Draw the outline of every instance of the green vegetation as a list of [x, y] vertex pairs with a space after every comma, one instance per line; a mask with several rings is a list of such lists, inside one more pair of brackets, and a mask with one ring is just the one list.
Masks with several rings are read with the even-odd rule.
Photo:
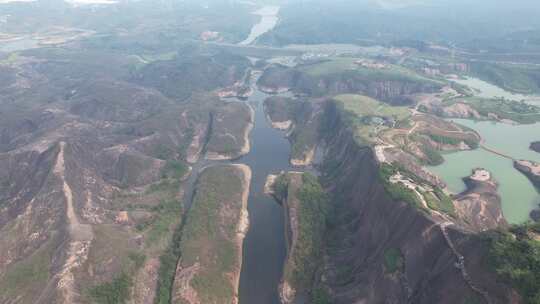
[[226, 156], [237, 157], [245, 144], [245, 132], [252, 120], [250, 107], [243, 103], [236, 103], [232, 102], [227, 104], [218, 104], [212, 112], [212, 131], [209, 139], [206, 145], [206, 151], [215, 153]]
[[472, 106], [478, 113], [484, 117], [489, 117], [490, 114], [495, 114], [500, 119], [506, 119], [514, 121], [521, 124], [532, 124], [540, 121], [540, 107], [534, 105], [528, 104], [523, 101], [513, 101], [502, 98], [494, 99], [488, 99], [476, 97], [472, 97], [461, 100]]
[[495, 64], [491, 62], [487, 63], [481, 62], [475, 62], [470, 64], [472, 73], [478, 77], [486, 81], [494, 84], [508, 91], [526, 94], [536, 94], [540, 93], [540, 68], [533, 66], [514, 65], [506, 64]]
[[344, 119], [355, 131], [355, 136], [358, 140], [360, 144], [367, 144], [372, 143], [381, 131], [390, 127], [394, 127], [395, 124], [402, 123], [409, 118], [410, 113], [407, 107], [392, 106], [369, 97], [361, 95], [345, 94], [347, 95], [339, 95], [335, 97], [338, 108], [343, 113]]
[[[162, 241], [174, 228], [174, 232], [165, 250], [160, 257], [160, 267], [158, 271], [158, 280], [155, 304], [166, 304], [170, 303], [170, 296], [177, 263], [180, 253], [180, 248], [181, 226], [178, 222], [181, 215], [181, 204], [175, 200], [169, 201], [163, 201], [156, 209], [158, 212], [157, 220], [152, 223], [148, 232], [148, 244], [155, 244]], [[174, 226], [176, 223], [176, 229]]]
[[272, 121], [277, 122], [281, 122], [291, 120], [293, 120], [296, 115], [298, 108], [303, 104], [296, 99], [273, 96], [274, 97], [267, 98], [264, 102], [265, 110], [268, 115]]
[[166, 164], [162, 170], [162, 178], [167, 178], [180, 179], [184, 177], [189, 171], [189, 167], [188, 166], [185, 162], [181, 161], [169, 160]]
[[133, 279], [144, 264], [146, 260], [147, 254], [154, 254], [146, 248], [142, 249], [131, 241], [134, 234], [126, 229], [120, 229], [116, 226], [110, 225], [97, 225], [93, 227], [94, 234], [94, 238], [88, 254], [88, 260], [95, 269], [101, 269], [106, 266], [107, 273], [100, 273], [85, 281], [83, 293], [86, 302], [91, 303], [125, 303], [129, 302], [131, 294], [131, 288], [133, 285]]
[[499, 276], [513, 285], [519, 292], [524, 299], [525, 303], [532, 304], [540, 303], [540, 272], [540, 242], [530, 235], [532, 233], [538, 233], [538, 223], [533, 226], [525, 225], [516, 227], [512, 230], [513, 234], [506, 232], [498, 232], [491, 236], [490, 241], [490, 251], [489, 256], [490, 264]]
[[145, 65], [140, 69], [136, 71], [132, 78], [142, 85], [156, 88], [169, 97], [182, 101], [186, 101], [192, 96], [194, 92], [207, 92], [220, 88], [230, 86], [243, 77], [246, 70], [250, 64], [249, 60], [244, 57], [222, 52], [212, 55], [202, 55], [195, 50], [191, 50], [181, 56], [177, 56], [173, 60], [163, 61], [155, 61]]
[[313, 283], [315, 273], [322, 261], [327, 217], [329, 207], [328, 204], [329, 199], [319, 183], [316, 177], [305, 172], [302, 176], [302, 185], [293, 196], [298, 200], [298, 239], [295, 245], [294, 254], [287, 263], [285, 270], [285, 277], [289, 279], [294, 286], [309, 290]]
[[404, 259], [402, 254], [400, 250], [396, 248], [390, 248], [384, 252], [384, 259], [385, 269], [387, 273], [391, 273], [392, 274], [403, 270], [404, 264]]
[[392, 199], [398, 201], [403, 201], [419, 209], [423, 209], [422, 202], [416, 192], [411, 189], [400, 183], [391, 183], [389, 178], [399, 172], [404, 173], [394, 165], [383, 163], [385, 164], [381, 164], [379, 171], [379, 177], [383, 184], [385, 189]]
[[152, 223], [147, 233], [147, 245], [150, 246], [154, 245], [159, 242], [163, 241], [165, 237], [167, 237], [173, 227], [172, 226], [177, 222], [182, 210], [182, 207], [179, 201], [175, 200], [164, 200], [156, 207], [152, 209], [157, 213], [156, 218]]
[[138, 269], [143, 266], [146, 260], [146, 255], [142, 253], [133, 251], [128, 254], [128, 258], [134, 263], [134, 267], [137, 269]]
[[[291, 157], [294, 159], [303, 159], [306, 153], [310, 152], [314, 148], [317, 143], [319, 134], [317, 126], [307, 125], [301, 127], [295, 128], [294, 132], [289, 137], [292, 143], [291, 148]], [[317, 122], [311, 121], [312, 124], [317, 124]]]
[[163, 179], [158, 182], [151, 185], [146, 189], [145, 194], [148, 195], [148, 194], [161, 193], [168, 195], [167, 197], [170, 197], [170, 193], [171, 194], [175, 193], [179, 190], [180, 184], [181, 183], [177, 180], [171, 179]]
[[426, 145], [422, 145], [422, 151], [426, 157], [425, 163], [430, 166], [435, 166], [440, 165], [444, 163], [444, 159], [440, 152]]
[[389, 86], [394, 87], [398, 90], [406, 90], [411, 92], [418, 92], [431, 89], [435, 89], [444, 86], [443, 82], [427, 78], [407, 68], [389, 64], [381, 64], [383, 67], [364, 67], [357, 63], [358, 58], [344, 57], [336, 57], [315, 62], [311, 62], [292, 68], [286, 68], [282, 67], [267, 71], [261, 80], [267, 87], [290, 87], [293, 91], [313, 96], [331, 96], [343, 93], [360, 93], [371, 96], [376, 96], [386, 101], [403, 102], [404, 98], [400, 97], [393, 92], [384, 92], [374, 89], [383, 86]]
[[301, 70], [307, 73], [312, 76], [319, 76], [338, 73], [342, 72], [346, 70], [354, 70], [359, 67], [353, 62], [359, 60], [355, 58], [334, 58], [334, 59], [322, 61], [323, 62], [302, 66]]
[[90, 297], [98, 304], [124, 304], [129, 298], [129, 290], [132, 284], [132, 279], [127, 273], [122, 273], [111, 282], [106, 282], [94, 287], [89, 290]]
[[478, 139], [465, 138], [451, 137], [443, 135], [431, 133], [428, 133], [427, 136], [432, 140], [435, 142], [445, 145], [451, 145], [455, 146], [459, 145], [463, 142], [472, 149], [474, 149], [478, 148], [479, 144], [479, 143]]
[[[165, 171], [168, 177], [173, 177], [163, 180], [157, 184], [151, 186], [147, 192], [152, 193], [160, 192], [165, 193], [166, 197], [160, 201], [160, 205], [151, 208], [155, 215], [150, 222], [144, 222], [137, 225], [137, 229], [142, 230], [147, 230], [147, 246], [156, 246], [165, 248], [159, 257], [160, 261], [160, 266], [158, 272], [157, 288], [155, 302], [157, 304], [170, 304], [170, 298], [176, 267], [180, 254], [180, 244], [181, 230], [182, 226], [180, 220], [182, 213], [182, 204], [175, 197], [180, 185], [178, 178], [184, 175], [184, 163], [178, 164], [174, 161], [168, 170]], [[135, 257], [134, 261], [141, 261]]]
[[312, 298], [313, 304], [330, 304], [331, 302], [330, 297], [325, 288], [320, 287], [315, 289], [314, 289], [312, 293]]
[[[193, 204], [187, 216], [180, 243], [181, 261], [183, 267], [190, 267], [198, 263], [202, 266], [191, 282], [192, 287], [196, 290], [202, 303], [214, 303], [227, 302], [236, 294], [228, 275], [238, 269], [238, 251], [236, 245], [236, 228], [240, 217], [241, 207], [242, 180], [239, 175], [239, 170], [230, 166], [215, 166], [205, 170], [199, 178]], [[227, 212], [223, 212], [226, 208]]]
[[[426, 210], [419, 195], [421, 195], [426, 203], [428, 208], [435, 211], [439, 211], [447, 214], [451, 216], [455, 216], [455, 210], [452, 199], [440, 189], [424, 180], [397, 163], [391, 164], [384, 163], [380, 165], [379, 173], [379, 177], [383, 184], [385, 189], [392, 199], [399, 201], [403, 201], [421, 210]], [[390, 178], [396, 174], [399, 173], [405, 178], [410, 180], [417, 185], [416, 191], [399, 182], [394, 183], [390, 182]]]
[[313, 77], [317, 77], [331, 75], [339, 74], [346, 72], [358, 78], [364, 79], [370, 81], [393, 81], [416, 82], [428, 82], [435, 83], [435, 81], [424, 77], [415, 72], [399, 66], [387, 64], [385, 68], [370, 68], [362, 67], [355, 63], [359, 58], [351, 58], [337, 57], [317, 63], [301, 66], [300, 70]]
[[171, 293], [173, 286], [174, 276], [175, 276], [178, 259], [180, 255], [181, 225], [179, 225], [175, 231], [168, 247], [160, 257], [160, 267], [158, 273], [157, 290], [156, 295], [155, 304], [167, 304], [171, 303]]
[[432, 133], [428, 134], [428, 136], [430, 139], [436, 142], [441, 144], [452, 145], [459, 145], [462, 141], [462, 140], [458, 138], [443, 136], [444, 135], [433, 134]]
[[53, 241], [49, 241], [28, 258], [12, 265], [7, 269], [4, 276], [0, 277], [0, 294], [5, 295], [15, 295], [24, 290], [24, 298], [30, 301], [39, 288], [43, 288], [50, 277], [50, 264], [54, 248]]
[[275, 194], [278, 198], [283, 199], [287, 197], [288, 193], [288, 191], [289, 179], [287, 174], [280, 174], [276, 179], [272, 187]]
[[464, 304], [480, 304], [484, 303], [484, 299], [479, 296], [470, 296], [466, 297], [463, 303]]
[[387, 104], [366, 96], [350, 94], [345, 94], [343, 95], [339, 95], [334, 98], [342, 106], [344, 110], [353, 113], [358, 117], [373, 116], [386, 117], [394, 119], [396, 121], [400, 121], [409, 117], [410, 113], [407, 107], [391, 106]]
[[455, 216], [455, 208], [452, 199], [442, 191], [438, 187], [432, 192], [422, 193], [424, 197], [429, 208], [436, 211], [440, 211], [449, 215]]

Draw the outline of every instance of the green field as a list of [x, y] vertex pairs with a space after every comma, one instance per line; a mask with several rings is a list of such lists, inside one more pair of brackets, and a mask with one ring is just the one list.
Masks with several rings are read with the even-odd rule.
[[356, 70], [358, 66], [354, 62], [358, 60], [357, 58], [337, 58], [319, 63], [302, 66], [300, 70], [312, 76], [319, 76], [337, 73], [341, 72], [345, 70]]
[[[348, 94], [346, 95], [339, 95], [334, 98], [339, 107], [343, 111], [346, 121], [355, 129], [355, 135], [360, 142], [364, 144], [369, 144], [375, 141], [379, 132], [389, 128], [388, 124], [392, 121], [396, 123], [402, 122], [411, 116], [407, 107], [392, 106], [363, 95], [356, 95]], [[377, 123], [366, 121], [374, 117], [386, 120], [384, 122]]]
[[35, 300], [35, 293], [44, 288], [51, 275], [50, 270], [51, 265], [50, 260], [56, 246], [54, 237], [50, 237], [52, 239], [48, 241], [39, 249], [26, 259], [19, 262], [15, 263], [8, 267], [4, 274], [0, 278], [0, 300], [5, 299], [4, 296], [13, 298], [19, 293], [24, 292], [24, 296], [20, 299], [30, 302], [33, 298]]
[[384, 80], [388, 80], [416, 82], [424, 82], [441, 83], [439, 82], [422, 76], [413, 71], [403, 67], [394, 65], [386, 65], [386, 68], [380, 68], [382, 69], [364, 67], [360, 66], [355, 63], [360, 58], [351, 58], [337, 57], [318, 63], [306, 65], [299, 68], [302, 72], [314, 77], [323, 76], [341, 73], [345, 71], [351, 71], [363, 78], [368, 79], [371, 81]]
[[410, 117], [410, 113], [407, 107], [398, 107], [389, 105], [369, 97], [361, 95], [347, 94], [343, 95], [339, 95], [334, 98], [336, 100], [342, 105], [345, 110], [354, 114], [359, 117], [366, 116], [377, 116], [394, 118], [396, 121], [400, 121]]

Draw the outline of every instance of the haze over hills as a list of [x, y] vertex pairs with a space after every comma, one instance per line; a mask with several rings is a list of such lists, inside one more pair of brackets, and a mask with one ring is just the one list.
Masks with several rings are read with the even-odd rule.
[[191, 304], [510, 303], [538, 303], [540, 296], [540, 195], [538, 191], [540, 176], [540, 39], [540, 4], [536, 1], [363, 0], [157, 1], [48, 0], [0, 2], [0, 304], [39, 303]]

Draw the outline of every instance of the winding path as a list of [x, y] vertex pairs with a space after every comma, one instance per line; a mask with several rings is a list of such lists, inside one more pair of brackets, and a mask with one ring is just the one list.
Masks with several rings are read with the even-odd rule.
[[472, 280], [466, 268], [465, 263], [465, 258], [456, 248], [446, 229], [449, 226], [454, 224], [450, 222], [444, 222], [438, 224], [444, 237], [447, 244], [455, 256], [457, 260], [455, 266], [459, 269], [464, 280], [471, 289], [475, 292], [481, 295], [484, 299], [486, 303], [491, 304], [492, 302], [487, 292], [476, 285]]

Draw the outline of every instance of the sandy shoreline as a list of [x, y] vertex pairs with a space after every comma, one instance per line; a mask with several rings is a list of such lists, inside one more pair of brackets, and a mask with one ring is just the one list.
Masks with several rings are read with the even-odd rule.
[[312, 149], [304, 153], [304, 159], [301, 159], [291, 158], [290, 162], [292, 166], [297, 167], [303, 167], [311, 165], [313, 161], [315, 154], [315, 149]]
[[293, 124], [292, 120], [282, 121], [279, 122], [273, 121], [268, 113], [266, 113], [266, 108], [265, 110], [265, 114], [266, 118], [270, 123], [272, 127], [272, 128], [283, 131], [287, 131], [291, 128]]

